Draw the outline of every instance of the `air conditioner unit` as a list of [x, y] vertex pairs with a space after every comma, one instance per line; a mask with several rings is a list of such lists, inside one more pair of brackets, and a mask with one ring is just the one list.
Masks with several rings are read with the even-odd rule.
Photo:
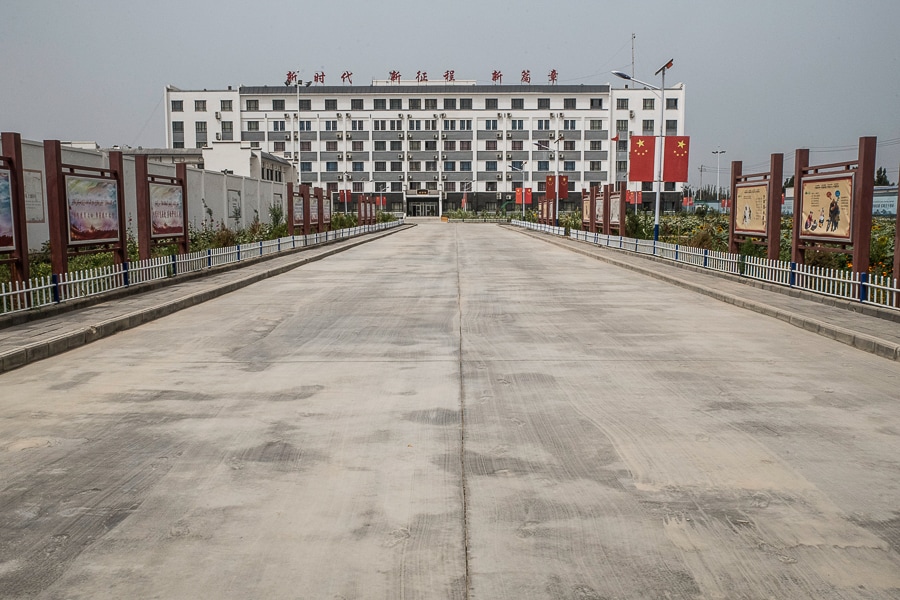
[[506, 138], [509, 139], [513, 138], [512, 137], [511, 131], [506, 133]]
[[217, 111], [215, 113], [215, 118], [218, 120], [222, 119], [221, 118], [221, 113]]
[[497, 192], [496, 194], [496, 198], [497, 200], [501, 200], [502, 198], [502, 194], [501, 192]]
[[561, 158], [559, 159], [564, 159], [565, 157], [564, 153], [560, 153], [559, 157]]
[[346, 176], [346, 180], [348, 180], [348, 181], [352, 180], [352, 175], [348, 174]]
[[497, 135], [497, 139], [502, 139], [502, 132], [499, 132], [495, 135]]
[[555, 154], [551, 152], [549, 155], [550, 160], [555, 158]]
[[404, 137], [402, 132], [398, 133], [398, 138], [402, 139]]
[[343, 138], [343, 134], [340, 132], [339, 131], [336, 135], [337, 139], [341, 139]]
[[398, 155], [398, 159], [403, 159], [403, 153], [399, 153]]
[[512, 175], [511, 173], [507, 173], [506, 175], [506, 179], [508, 180], [512, 180]]
[[[291, 118], [289, 113], [284, 113], [284, 117], [285, 119], [289, 119]], [[218, 116], [218, 113], [217, 114]]]
[[340, 153], [338, 153], [337, 156], [337, 160], [341, 160], [343, 159], [343, 155]]
[[502, 159], [503, 155], [502, 152], [498, 152], [496, 155], [496, 158], [501, 159]]
[[412, 114], [407, 114], [407, 118], [410, 119], [412, 119]]
[[550, 116], [552, 118], [556, 116], [554, 112], [553, 114], [551, 111]]
[[411, 133], [408, 133], [407, 135], [407, 139], [412, 139], [412, 137], [413, 137]]
[[447, 160], [447, 155], [445, 154], [443, 154], [441, 158], [443, 159], [441, 160]]
[[346, 156], [348, 160], [352, 159], [352, 155], [351, 153], [347, 153]]
[[298, 132], [293, 132], [293, 138], [294, 140], [298, 140]]
[[508, 113], [506, 114], [507, 118], [511, 118], [512, 117], [511, 113]]
[[550, 132], [548, 137], [552, 139], [555, 138], [555, 132]]
[[445, 113], [441, 113], [440, 117], [443, 119], [446, 118], [446, 114]]
[[434, 139], [438, 139], [438, 135], [436, 132], [433, 136]]
[[502, 118], [503, 116], [503, 114], [498, 112], [497, 115], [498, 118]]
[[512, 155], [511, 153], [507, 153], [507, 156], [506, 156], [508, 160], [511, 160], [512, 159]]
[[564, 118], [564, 114], [560, 112], [561, 113], [558, 113], [559, 118]]
[[215, 134], [216, 140], [221, 140], [221, 133], [217, 133]]
[[438, 176], [436, 175], [434, 175], [433, 178], [434, 180], [438, 180]]
[[446, 139], [447, 135], [446, 133], [442, 133], [441, 136], [442, 139]]
[[433, 160], [437, 160], [438, 159], [438, 155], [433, 155]]
[[632, 118], [632, 120], [635, 116], [635, 114], [633, 110], [630, 110], [629, 113], [630, 118]]
[[445, 174], [443, 175], [442, 176], [442, 180], [447, 180], [447, 175]]
[[350, 139], [352, 139], [352, 135], [351, 133], [347, 133], [346, 139], [347, 137], [348, 141]]
[[402, 180], [405, 177], [401, 174], [399, 174], [398, 177], [398, 179]]
[[411, 181], [413, 178], [412, 174], [408, 174], [407, 177], [407, 179]]
[[338, 175], [337, 178], [338, 181], [342, 181], [343, 180], [343, 176], [342, 175]]
[[499, 172], [496, 176], [497, 179], [500, 180], [502, 179], [502, 174], [499, 174]]

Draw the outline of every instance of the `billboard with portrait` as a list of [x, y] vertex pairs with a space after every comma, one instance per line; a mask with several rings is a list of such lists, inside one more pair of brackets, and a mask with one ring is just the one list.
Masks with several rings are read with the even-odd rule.
[[807, 177], [803, 179], [800, 197], [801, 217], [799, 225], [801, 238], [823, 241], [844, 242], [851, 242], [853, 175], [842, 174]]
[[14, 219], [13, 211], [12, 184], [12, 174], [10, 170], [4, 169], [0, 169], [0, 252], [10, 252], [16, 250]]
[[615, 192], [610, 194], [610, 225], [617, 226], [620, 224], [621, 218], [621, 192]]
[[119, 225], [118, 182], [114, 180], [82, 176], [68, 175], [65, 179], [65, 183], [68, 224], [68, 240], [70, 244], [75, 245], [117, 242], [120, 238]]
[[318, 202], [313, 198], [310, 203], [310, 224], [318, 224]]
[[765, 237], [767, 233], [768, 183], [736, 184], [734, 204], [734, 233], [746, 234]]
[[303, 196], [299, 196], [294, 198], [293, 207], [293, 223], [295, 227], [302, 227], [304, 223], [304, 200]]
[[155, 183], [149, 183], [151, 238], [164, 238], [184, 235], [184, 213], [183, 190], [180, 185], [174, 185]]

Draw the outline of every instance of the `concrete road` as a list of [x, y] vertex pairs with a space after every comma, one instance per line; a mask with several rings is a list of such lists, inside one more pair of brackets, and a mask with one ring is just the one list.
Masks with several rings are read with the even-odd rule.
[[394, 599], [899, 598], [900, 587], [900, 365], [784, 324], [493, 225], [424, 224], [76, 350], [0, 375], [0, 598], [225, 598]]

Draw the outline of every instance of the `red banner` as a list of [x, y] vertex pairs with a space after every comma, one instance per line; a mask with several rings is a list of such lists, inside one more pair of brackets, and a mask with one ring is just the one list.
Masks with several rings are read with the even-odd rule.
[[559, 175], [559, 197], [562, 201], [562, 199], [568, 199], [568, 175]]
[[655, 144], [656, 138], [653, 136], [634, 136], [630, 138], [629, 169], [628, 180], [634, 182], [641, 182], [654, 181], [653, 173], [655, 160]]
[[532, 188], [525, 188], [525, 194], [524, 192], [526, 206], [527, 205], [531, 205], [532, 203]]
[[668, 182], [686, 182], [688, 177], [689, 144], [690, 138], [687, 136], [667, 136], [665, 139], [664, 148], [663, 181]]
[[515, 203], [517, 205], [521, 205], [523, 200], [523, 189], [521, 188], [516, 188], [516, 192]]
[[556, 200], [556, 180], [555, 176], [551, 175], [547, 175], [546, 178], [545, 188], [546, 188], [545, 198], [548, 200]]

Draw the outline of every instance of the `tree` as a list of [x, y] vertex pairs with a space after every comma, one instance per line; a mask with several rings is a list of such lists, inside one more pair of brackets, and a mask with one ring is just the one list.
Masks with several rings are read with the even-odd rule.
[[883, 167], [879, 167], [876, 172], [875, 180], [873, 185], [880, 186], [888, 186], [893, 185], [889, 180], [887, 176], [886, 169]]
[[790, 188], [794, 187], [794, 175], [791, 175], [789, 178], [785, 179], [783, 186], [785, 188]]

